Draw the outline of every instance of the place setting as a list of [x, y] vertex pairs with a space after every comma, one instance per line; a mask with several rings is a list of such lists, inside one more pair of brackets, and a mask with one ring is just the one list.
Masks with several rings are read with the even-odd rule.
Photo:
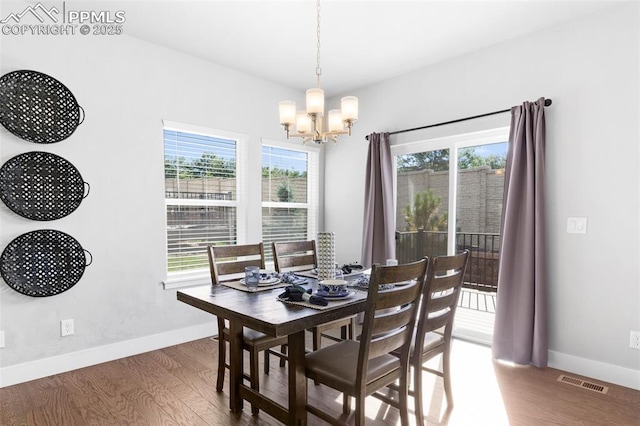
[[336, 305], [334, 302], [348, 301], [356, 292], [348, 288], [348, 281], [343, 279], [332, 279], [322, 280], [318, 282], [317, 288], [305, 288], [298, 285], [294, 285], [286, 287], [284, 292], [277, 296], [278, 301], [285, 303], [309, 307], [315, 309], [325, 309]]
[[308, 278], [300, 277], [293, 273], [278, 273], [272, 270], [261, 269], [256, 266], [250, 266], [245, 268], [245, 276], [237, 281], [227, 281], [220, 284], [243, 291], [251, 292], [266, 291], [289, 286], [293, 284], [296, 285], [307, 284]]

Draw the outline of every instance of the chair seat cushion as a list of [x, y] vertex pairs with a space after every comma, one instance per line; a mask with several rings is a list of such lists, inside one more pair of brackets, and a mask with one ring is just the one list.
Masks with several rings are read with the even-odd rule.
[[[286, 344], [287, 339], [286, 337], [280, 338], [276, 338], [269, 336], [265, 334], [249, 328], [244, 327], [243, 330], [243, 337], [244, 345], [249, 347], [254, 346], [258, 346], [263, 343], [270, 342], [282, 342], [280, 343], [274, 343], [274, 347], [280, 344]], [[228, 341], [229, 339], [229, 328], [223, 328], [224, 339]]]
[[444, 336], [439, 333], [435, 332], [429, 332], [425, 334], [423, 349], [423, 354], [445, 343]]
[[[355, 385], [358, 363], [358, 356], [360, 343], [352, 340], [346, 340], [323, 348], [306, 355], [306, 374], [311, 378], [334, 388], [352, 395], [355, 394]], [[367, 384], [391, 373], [399, 371], [400, 363], [398, 358], [390, 354], [386, 354], [369, 361], [369, 370], [367, 374]], [[396, 375], [392, 374], [389, 379], [389, 384], [395, 380]]]

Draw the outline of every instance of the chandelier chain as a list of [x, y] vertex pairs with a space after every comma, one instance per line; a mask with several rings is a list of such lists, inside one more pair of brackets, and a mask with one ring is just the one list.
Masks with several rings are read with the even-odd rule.
[[322, 71], [320, 65], [320, 31], [321, 17], [320, 0], [317, 0], [317, 65], [316, 69], [317, 81], [317, 87], [320, 88], [320, 78]]

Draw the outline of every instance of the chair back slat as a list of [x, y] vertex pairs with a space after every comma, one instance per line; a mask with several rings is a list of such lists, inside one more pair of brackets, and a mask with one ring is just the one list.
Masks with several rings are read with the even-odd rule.
[[406, 327], [391, 333], [371, 340], [369, 347], [368, 360], [374, 359], [382, 355], [390, 353], [411, 341], [412, 335], [409, 328]]
[[265, 268], [264, 250], [262, 242], [257, 244], [218, 246], [208, 246], [208, 252], [212, 283], [217, 285], [221, 282], [239, 278], [244, 274], [244, 268], [247, 266], [256, 266], [262, 269]]
[[281, 271], [284, 272], [294, 270], [307, 270], [315, 268], [316, 264], [315, 265], [316, 259], [315, 255], [309, 254], [299, 255], [294, 256], [282, 257], [278, 258], [278, 267], [275, 269], [279, 272]]
[[395, 330], [399, 329], [407, 324], [410, 316], [415, 314], [415, 310], [412, 309], [411, 306], [404, 306], [391, 312], [385, 311], [376, 314], [376, 321], [373, 322], [372, 329], [372, 337], [375, 337], [386, 334]]
[[[382, 266], [374, 264], [372, 269], [360, 343], [357, 376], [358, 385], [364, 387], [366, 383], [366, 374], [369, 360], [396, 351], [400, 353], [400, 362], [404, 367], [408, 368], [409, 351], [420, 298], [423, 291], [428, 263], [428, 258], [408, 264], [393, 266]], [[401, 282], [415, 280], [414, 284], [396, 287], [390, 290], [379, 291], [379, 285], [384, 284]]]
[[456, 270], [448, 270], [446, 275], [438, 276], [434, 276], [431, 283], [430, 290], [433, 293], [441, 292], [449, 290], [455, 287], [460, 283], [461, 275], [464, 276], [464, 271]]
[[426, 323], [423, 328], [423, 332], [426, 333], [433, 331], [438, 330], [444, 327], [453, 322], [454, 316], [455, 311], [451, 310], [446, 310], [433, 315], [429, 319]]
[[434, 297], [432, 298], [428, 308], [428, 313], [436, 312], [442, 310], [449, 308], [455, 303], [457, 303], [458, 299], [458, 295], [455, 291], [448, 294], [438, 297]]
[[223, 262], [217, 263], [217, 267], [219, 276], [224, 276], [233, 274], [244, 273], [245, 267], [252, 266], [256, 266], [262, 269], [264, 269], [260, 259], [252, 259], [248, 260], [240, 260], [233, 262]]
[[[468, 249], [458, 254], [449, 256], [439, 256], [432, 259], [423, 292], [420, 310], [417, 321], [415, 348], [423, 348], [425, 333], [445, 327], [445, 335], [450, 336], [453, 328], [453, 322], [460, 293], [464, 279], [464, 273], [467, 265], [469, 254]], [[420, 357], [423, 353], [416, 351], [415, 357]]]
[[411, 299], [413, 295], [416, 290], [415, 288], [417, 283], [414, 284], [400, 287], [397, 287], [391, 290], [384, 290], [380, 291], [380, 294], [384, 294], [385, 297], [380, 297], [376, 302], [375, 309], [378, 310], [391, 308], [395, 307], [400, 306], [408, 300], [412, 300]]
[[317, 262], [315, 239], [309, 241], [273, 242], [272, 244], [274, 260], [274, 265], [277, 272], [285, 272], [315, 269]]

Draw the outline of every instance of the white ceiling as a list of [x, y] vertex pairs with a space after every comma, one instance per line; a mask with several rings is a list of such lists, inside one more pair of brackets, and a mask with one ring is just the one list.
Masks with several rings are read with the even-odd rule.
[[[616, 0], [598, 1], [557, 0], [449, 1], [353, 1], [323, 0], [321, 4], [321, 46], [322, 86], [328, 96], [340, 94], [406, 73], [410, 71], [586, 15], [617, 4]], [[175, 0], [171, 1], [110, 1], [92, 2], [94, 11], [99, 3], [107, 10], [123, 9], [126, 13], [125, 34], [172, 48], [182, 52], [301, 90], [315, 86], [316, 48], [316, 3], [310, 0], [284, 1], [200, 1]]]

